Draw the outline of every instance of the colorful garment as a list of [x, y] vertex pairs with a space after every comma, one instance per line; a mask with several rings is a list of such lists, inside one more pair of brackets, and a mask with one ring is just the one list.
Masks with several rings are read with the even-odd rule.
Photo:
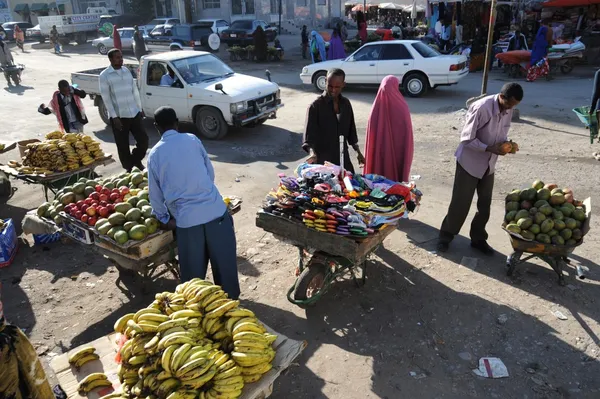
[[549, 75], [549, 66], [546, 58], [544, 58], [536, 64], [529, 67], [527, 71], [527, 78], [526, 78], [528, 82], [532, 82], [536, 80], [540, 77]]
[[327, 60], [346, 59], [346, 53], [344, 48], [344, 44], [340, 36], [335, 32], [334, 32], [329, 43], [329, 46], [327, 54]]
[[310, 51], [313, 63], [317, 62], [315, 59], [315, 55], [319, 55], [320, 61], [324, 61], [328, 58], [326, 58], [325, 42], [323, 38], [320, 34], [313, 30], [311, 33], [310, 47]]

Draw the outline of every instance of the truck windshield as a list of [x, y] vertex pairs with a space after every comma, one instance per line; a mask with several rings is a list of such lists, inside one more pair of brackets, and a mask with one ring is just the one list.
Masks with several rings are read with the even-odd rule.
[[174, 61], [173, 64], [185, 81], [189, 84], [193, 84], [212, 79], [221, 77], [229, 74], [233, 74], [233, 71], [224, 63], [218, 58], [210, 54], [205, 55], [201, 55]]

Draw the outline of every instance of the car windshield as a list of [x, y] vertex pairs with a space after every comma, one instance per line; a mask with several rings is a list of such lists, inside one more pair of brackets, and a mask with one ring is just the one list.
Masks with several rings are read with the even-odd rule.
[[230, 26], [231, 29], [252, 30], [252, 21], [234, 21]]
[[194, 84], [225, 76], [234, 73], [229, 67], [218, 58], [211, 54], [207, 54], [178, 60], [173, 62], [175, 67], [179, 73], [188, 84]]
[[6, 29], [9, 28], [7, 29], [12, 29], [15, 24], [16, 23], [5, 23], [1, 26]]
[[431, 58], [436, 57], [441, 55], [441, 54], [431, 47], [423, 43], [419, 42], [415, 43], [413, 43], [412, 46], [422, 57], [427, 58]]

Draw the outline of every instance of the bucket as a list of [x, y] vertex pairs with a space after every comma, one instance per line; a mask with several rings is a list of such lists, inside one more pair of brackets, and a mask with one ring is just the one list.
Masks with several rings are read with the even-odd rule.
[[40, 142], [40, 140], [36, 139], [28, 139], [30, 140], [26, 140], [20, 141], [17, 143], [21, 158], [24, 158], [25, 156], [25, 152], [27, 149], [27, 145], [33, 143]]

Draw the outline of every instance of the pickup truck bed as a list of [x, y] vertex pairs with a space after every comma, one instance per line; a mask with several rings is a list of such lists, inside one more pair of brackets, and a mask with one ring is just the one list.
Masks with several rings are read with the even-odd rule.
[[[99, 84], [99, 74], [107, 67], [103, 67], [77, 72], [71, 74], [71, 78], [72, 84], [77, 84], [78, 88], [85, 91], [90, 96], [100, 95]], [[138, 64], [124, 64], [124, 67], [127, 67], [131, 72], [134, 78], [137, 79]]]

